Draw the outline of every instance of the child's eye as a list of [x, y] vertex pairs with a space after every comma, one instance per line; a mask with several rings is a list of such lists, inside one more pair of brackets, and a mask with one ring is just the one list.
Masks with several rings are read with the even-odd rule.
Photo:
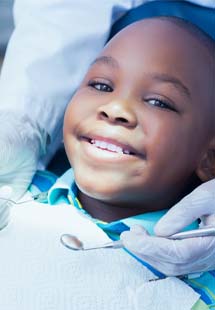
[[149, 104], [159, 108], [169, 110], [176, 111], [176, 110], [172, 105], [168, 103], [163, 100], [156, 98], [152, 99], [148, 99], [146, 100]]
[[112, 92], [113, 90], [113, 88], [109, 85], [103, 82], [95, 81], [89, 81], [88, 86], [89, 86], [99, 91], [104, 92]]

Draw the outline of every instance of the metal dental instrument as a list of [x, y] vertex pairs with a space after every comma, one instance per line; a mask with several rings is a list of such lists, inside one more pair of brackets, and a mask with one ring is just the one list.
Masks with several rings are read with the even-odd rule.
[[197, 229], [183, 232], [177, 233], [168, 237], [168, 239], [179, 240], [190, 238], [200, 237], [211, 236], [215, 236], [215, 227], [209, 226], [211, 227], [207, 226], [209, 227], [201, 228]]
[[[63, 234], [60, 240], [63, 245], [68, 248], [72, 250], [91, 250], [103, 248], [109, 248], [115, 249], [124, 247], [122, 241], [120, 240], [116, 241], [112, 241], [99, 246], [93, 247], [85, 248], [83, 243], [76, 236], [68, 234]], [[178, 233], [168, 237], [168, 239], [175, 240], [180, 240], [190, 238], [200, 237], [209, 236], [215, 236], [215, 227], [205, 227], [207, 228], [202, 228]]]
[[123, 248], [123, 245], [121, 240], [108, 242], [109, 243], [104, 243], [103, 245], [94, 247], [85, 248], [84, 245], [76, 236], [68, 234], [63, 234], [60, 239], [62, 244], [66, 247], [72, 250], [91, 250], [103, 248], [110, 248], [114, 249], [119, 248]]
[[4, 200], [5, 201], [10, 202], [16, 205], [19, 205], [33, 201], [41, 202], [41, 203], [47, 200], [48, 192], [48, 191], [46, 192], [42, 192], [38, 194], [32, 196], [31, 199], [25, 200], [26, 201], [17, 202], [11, 199], [5, 198], [0, 197], [0, 200]]

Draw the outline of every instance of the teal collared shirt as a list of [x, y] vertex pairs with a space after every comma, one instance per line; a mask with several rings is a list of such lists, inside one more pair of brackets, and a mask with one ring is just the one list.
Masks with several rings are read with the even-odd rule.
[[[78, 189], [75, 182], [74, 178], [74, 174], [72, 169], [67, 170], [61, 177], [57, 179], [56, 183], [50, 188], [48, 195], [48, 204], [55, 205], [61, 203], [70, 203], [80, 210], [86, 214], [95, 222], [106, 231], [110, 231], [112, 227], [118, 227], [119, 234], [127, 228], [127, 231], [133, 225], [138, 224], [143, 226], [149, 233], [149, 234], [154, 235], [154, 226], [158, 221], [168, 210], [164, 210], [153, 212], [146, 213], [126, 218], [116, 221], [109, 223], [105, 223], [97, 219], [93, 218], [84, 210], [80, 204], [77, 199], [77, 195]], [[198, 227], [197, 221], [185, 228], [185, 230], [194, 229]], [[120, 224], [122, 228], [120, 229]]]

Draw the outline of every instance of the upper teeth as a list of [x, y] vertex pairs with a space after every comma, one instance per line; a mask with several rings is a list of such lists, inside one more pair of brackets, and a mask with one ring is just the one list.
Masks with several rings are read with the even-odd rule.
[[108, 143], [104, 141], [95, 140], [91, 140], [91, 143], [95, 145], [95, 146], [99, 148], [108, 150], [113, 152], [125, 154], [130, 154], [130, 151], [126, 149], [123, 149], [122, 147], [109, 143]]

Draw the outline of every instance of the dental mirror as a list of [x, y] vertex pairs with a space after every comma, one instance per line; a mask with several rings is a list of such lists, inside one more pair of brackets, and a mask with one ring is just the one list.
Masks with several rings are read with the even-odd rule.
[[[113, 248], [111, 249], [123, 248], [124, 246], [121, 240], [108, 242], [103, 244], [99, 246], [85, 248], [83, 242], [79, 240], [76, 236], [69, 234], [63, 234], [60, 240], [63, 245], [68, 248], [72, 250], [91, 250], [105, 248]], [[168, 237], [168, 239], [177, 240], [184, 240], [182, 239], [210, 236], [215, 236], [215, 227], [211, 227], [207, 227], [178, 233]]]
[[104, 248], [114, 248], [114, 249], [118, 248], [122, 248], [123, 246], [122, 242], [120, 240], [118, 241], [112, 241], [104, 244], [100, 246], [85, 248], [84, 245], [76, 236], [68, 234], [63, 234], [60, 240], [63, 245], [72, 250], [90, 250]]

